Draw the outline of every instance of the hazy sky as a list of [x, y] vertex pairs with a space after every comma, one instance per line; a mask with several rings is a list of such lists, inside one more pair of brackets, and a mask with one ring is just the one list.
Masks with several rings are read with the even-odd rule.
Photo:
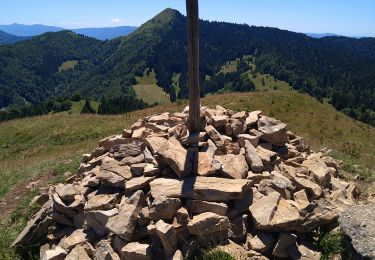
[[[375, 36], [375, 0], [200, 0], [200, 17], [207, 20], [211, 20], [242, 23], [261, 26], [270, 26], [300, 32], [334, 33], [351, 36]], [[37, 23], [68, 28], [97, 27], [127, 25], [140, 25], [167, 7], [175, 8], [185, 14], [185, 0], [179, 0], [0, 0], [0, 24], [20, 23], [29, 24]]]

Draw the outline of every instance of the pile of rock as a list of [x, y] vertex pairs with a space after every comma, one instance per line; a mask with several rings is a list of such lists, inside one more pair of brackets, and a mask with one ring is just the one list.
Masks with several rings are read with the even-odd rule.
[[[182, 259], [195, 254], [197, 249], [218, 246], [223, 250], [228, 250], [238, 258], [257, 258], [320, 259], [320, 254], [309, 244], [306, 233], [323, 226], [336, 222], [340, 212], [353, 204], [355, 185], [339, 179], [339, 162], [321, 153], [312, 153], [301, 138], [288, 131], [285, 123], [263, 115], [261, 111], [247, 112], [234, 112], [219, 106], [214, 109], [202, 107], [201, 116], [202, 131], [198, 134], [190, 135], [187, 124], [188, 112], [186, 108], [182, 113], [165, 113], [148, 117], [135, 123], [130, 130], [124, 130], [122, 134], [102, 139], [92, 154], [86, 154], [76, 176], [61, 184], [50, 188], [49, 193], [42, 196], [48, 200], [14, 242], [14, 246], [43, 241], [47, 241], [41, 248], [41, 259]], [[197, 159], [198, 163], [197, 170], [192, 166]]]

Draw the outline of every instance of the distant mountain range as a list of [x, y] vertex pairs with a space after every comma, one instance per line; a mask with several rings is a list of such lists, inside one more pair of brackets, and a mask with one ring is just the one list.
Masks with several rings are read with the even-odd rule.
[[0, 30], [0, 45], [6, 44], [10, 44], [18, 42], [30, 38], [28, 37], [18, 36], [11, 34], [5, 32]]
[[304, 33], [308, 36], [314, 38], [332, 37], [336, 37], [341, 35], [330, 33]]
[[40, 35], [47, 32], [56, 32], [65, 30], [69, 30], [74, 32], [78, 34], [83, 34], [83, 35], [96, 38], [100, 40], [110, 40], [121, 36], [125, 36], [131, 33], [137, 29], [137, 27], [131, 26], [108, 27], [106, 28], [91, 28], [73, 29], [69, 29], [60, 27], [41, 25], [42, 24], [27, 25], [14, 23], [9, 25], [0, 25], [0, 30], [6, 33], [11, 34], [15, 36], [27, 37]]
[[[53, 26], [49, 26], [40, 24], [27, 25], [23, 24], [14, 23], [7, 25], [0, 25], [0, 31], [13, 35], [13, 39], [8, 42], [1, 38], [0, 39], [0, 44], [7, 44], [16, 42], [28, 38], [14, 38], [17, 36], [24, 37], [37, 36], [47, 32], [56, 32], [65, 30], [69, 30], [74, 32], [80, 34], [91, 37], [101, 40], [111, 40], [118, 37], [125, 36], [135, 31], [139, 27], [131, 26], [105, 27], [101, 28], [88, 28], [72, 29], [60, 27]], [[341, 35], [330, 33], [303, 33], [306, 35], [313, 38], [336, 37]], [[363, 38], [360, 36], [356, 37], [349, 37], [352, 38]]]

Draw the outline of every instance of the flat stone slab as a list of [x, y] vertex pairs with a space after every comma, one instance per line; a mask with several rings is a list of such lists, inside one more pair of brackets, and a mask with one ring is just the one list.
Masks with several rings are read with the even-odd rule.
[[206, 201], [227, 201], [235, 199], [241, 199], [245, 191], [250, 188], [251, 182], [247, 180], [210, 177], [191, 177], [181, 181], [174, 179], [170, 179], [162, 178], [156, 179], [150, 183], [151, 193], [154, 198], [160, 196], [201, 200]]
[[375, 212], [375, 203], [370, 205], [357, 205], [347, 209], [340, 215], [339, 220], [340, 226], [343, 233], [349, 237], [354, 248], [358, 254], [367, 259], [375, 259], [375, 220], [374, 216]]

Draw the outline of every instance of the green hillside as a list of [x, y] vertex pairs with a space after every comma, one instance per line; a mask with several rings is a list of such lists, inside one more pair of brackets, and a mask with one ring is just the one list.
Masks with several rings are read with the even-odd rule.
[[170, 103], [170, 98], [168, 94], [159, 86], [157, 84], [156, 75], [154, 71], [155, 70], [146, 69], [142, 77], [138, 76], [139, 77], [136, 77], [137, 84], [133, 85], [133, 88], [135, 92], [137, 98], [145, 102], [150, 105], [152, 105], [156, 103], [159, 104], [166, 104]]
[[[36, 104], [49, 99], [57, 98], [66, 99], [76, 92], [84, 98], [100, 100], [103, 95], [107, 98], [120, 97], [134, 100], [137, 94], [132, 86], [137, 85], [146, 85], [137, 83], [137, 78], [143, 77], [146, 69], [153, 68], [157, 85], [169, 96], [171, 101], [187, 98], [186, 17], [174, 9], [166, 9], [131, 34], [127, 36], [104, 42], [65, 31], [45, 34], [10, 46], [0, 46], [0, 108], [13, 104], [31, 103]], [[371, 38], [358, 39], [341, 37], [330, 37], [315, 39], [302, 34], [271, 28], [217, 22], [201, 21], [200, 71], [202, 91], [202, 95], [215, 93], [218, 91], [211, 82], [226, 63], [241, 58], [245, 55], [254, 57], [255, 73], [270, 74], [276, 79], [286, 81], [296, 90], [310, 94], [320, 100], [330, 100], [336, 109], [341, 110], [350, 116], [370, 124], [375, 124], [375, 77], [375, 40]], [[247, 91], [252, 88], [246, 78], [237, 79], [235, 86], [227, 86], [226, 91]], [[247, 84], [247, 88], [241, 88], [242, 84]]]

